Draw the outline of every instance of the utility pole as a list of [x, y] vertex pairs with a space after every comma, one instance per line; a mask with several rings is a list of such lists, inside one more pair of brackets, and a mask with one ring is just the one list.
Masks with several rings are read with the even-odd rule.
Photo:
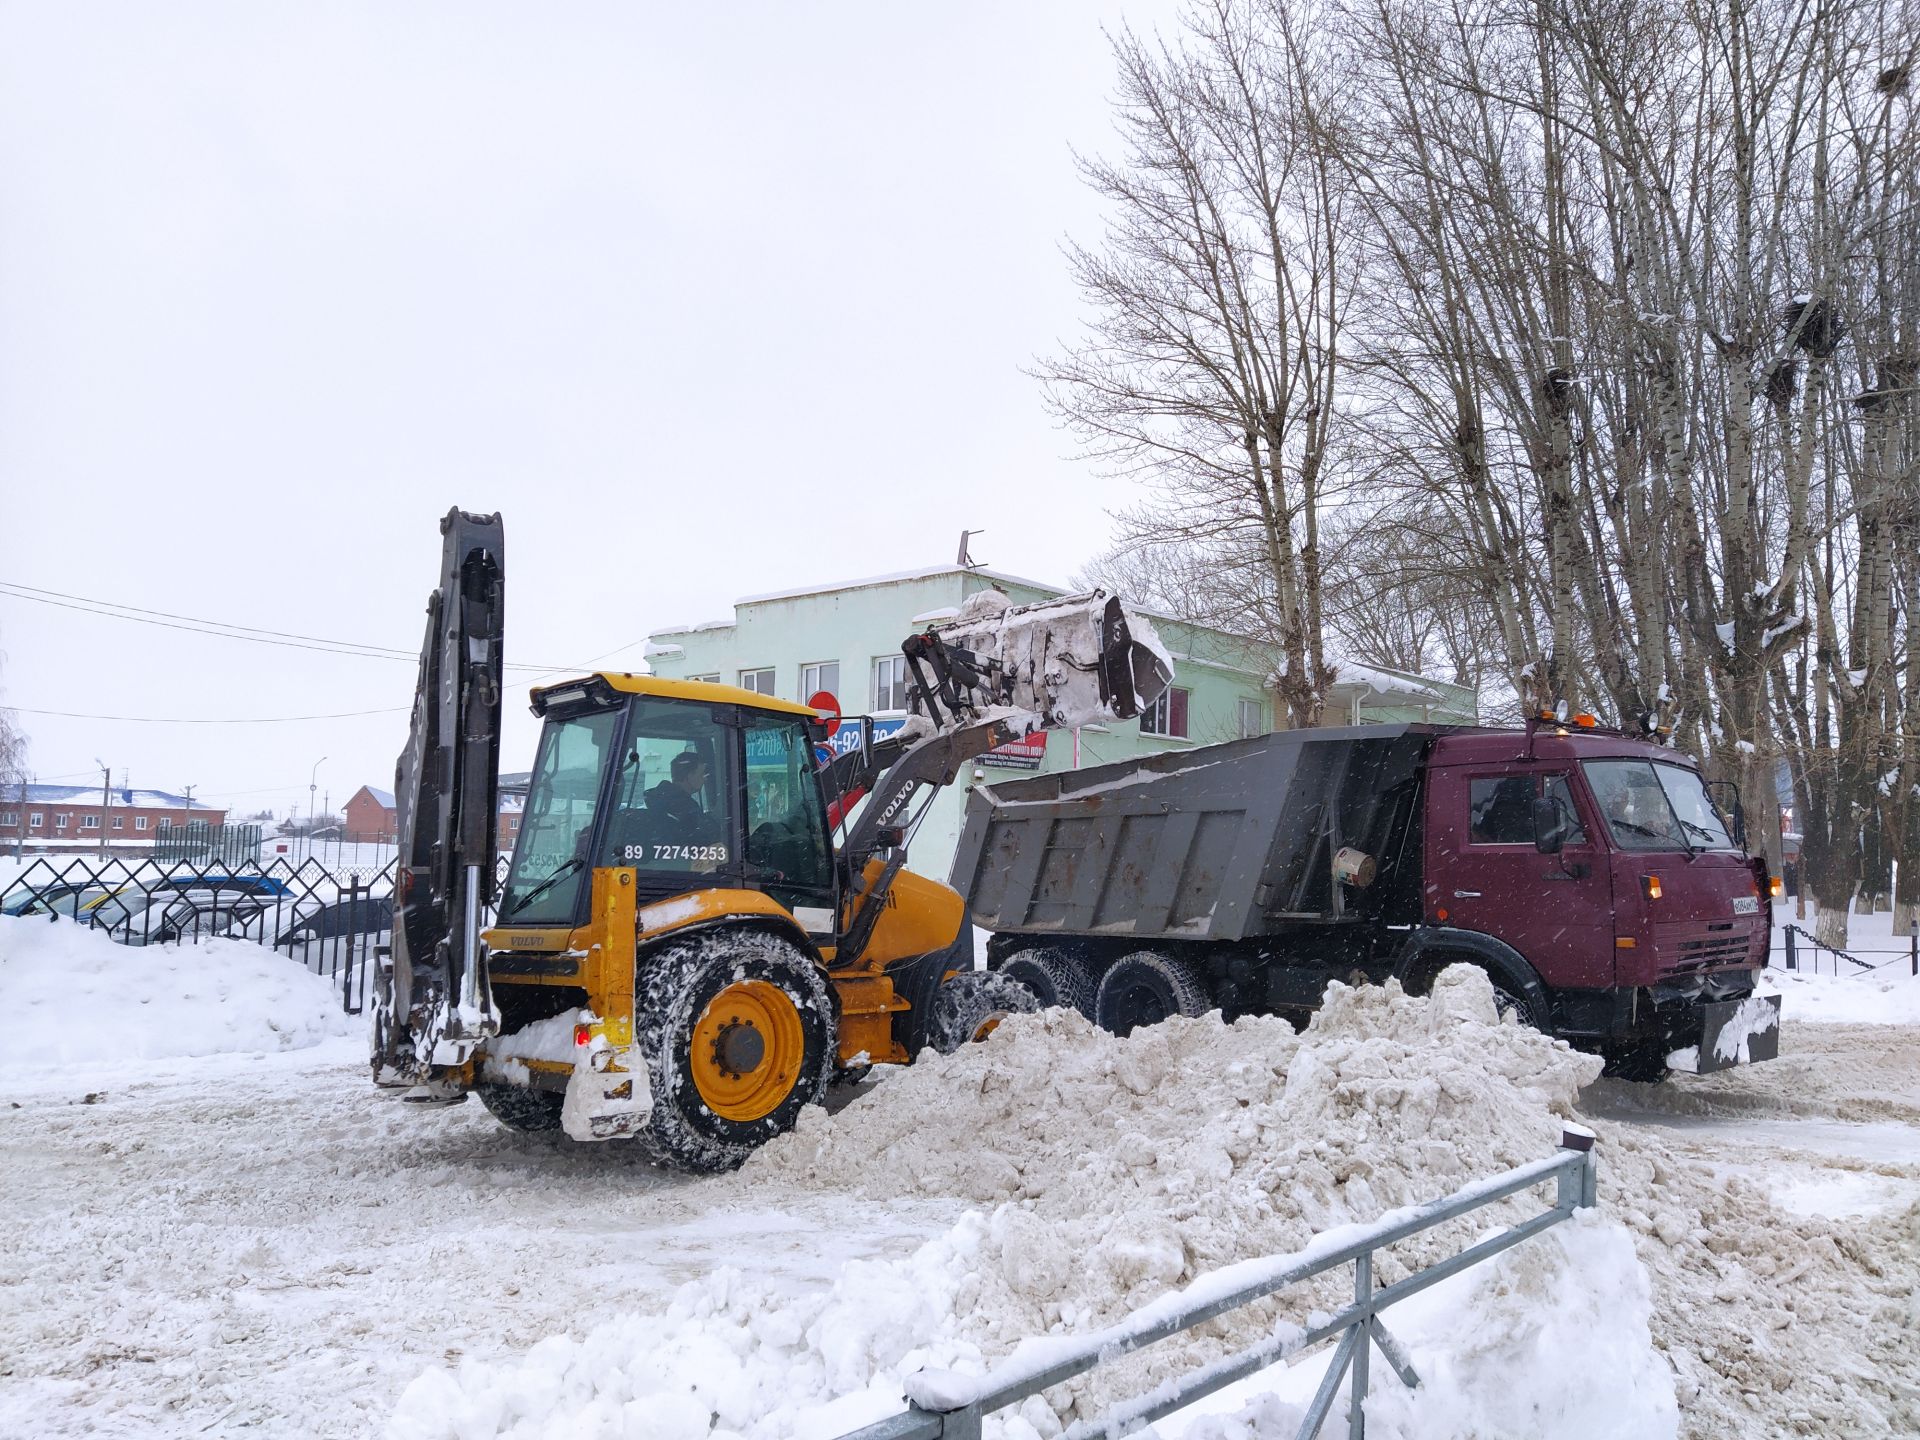
[[96, 758], [96, 764], [101, 766], [103, 777], [102, 802], [102, 813], [100, 819], [100, 833], [98, 847], [99, 858], [105, 860], [107, 853], [107, 837], [111, 806], [111, 769]]
[[315, 797], [317, 793], [317, 771], [319, 764], [324, 763], [327, 757], [323, 756], [315, 762], [310, 772], [309, 801], [309, 825], [307, 835], [307, 854], [311, 857], [313, 831], [315, 827]]

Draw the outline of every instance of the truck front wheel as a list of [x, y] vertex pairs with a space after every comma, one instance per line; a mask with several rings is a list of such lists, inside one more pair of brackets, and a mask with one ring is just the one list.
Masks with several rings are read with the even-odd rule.
[[832, 1003], [826, 981], [815, 961], [776, 935], [752, 930], [710, 935], [675, 944], [644, 960], [636, 988], [636, 1039], [647, 1068], [654, 1107], [640, 1141], [663, 1165], [708, 1174], [733, 1169], [765, 1141], [791, 1128], [803, 1108], [822, 1097], [833, 1051]]
[[1176, 1014], [1195, 1018], [1216, 1007], [1199, 968], [1187, 960], [1143, 950], [1129, 955], [1111, 965], [1101, 978], [1094, 1001], [1096, 1023], [1113, 1034], [1125, 1036], [1138, 1027], [1156, 1024]]

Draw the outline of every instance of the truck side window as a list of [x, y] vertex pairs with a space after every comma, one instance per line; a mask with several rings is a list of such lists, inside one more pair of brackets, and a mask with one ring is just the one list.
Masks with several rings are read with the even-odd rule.
[[1534, 778], [1530, 775], [1476, 778], [1470, 781], [1470, 842], [1478, 844], [1531, 845], [1533, 841], [1531, 808], [1534, 795]]

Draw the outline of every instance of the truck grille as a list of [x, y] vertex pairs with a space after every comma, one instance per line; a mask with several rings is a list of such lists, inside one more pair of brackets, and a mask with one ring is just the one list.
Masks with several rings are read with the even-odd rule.
[[1655, 947], [1658, 972], [1664, 974], [1683, 974], [1751, 963], [1756, 957], [1757, 926], [1752, 920], [1743, 920], [1716, 922], [1671, 922], [1655, 926]]

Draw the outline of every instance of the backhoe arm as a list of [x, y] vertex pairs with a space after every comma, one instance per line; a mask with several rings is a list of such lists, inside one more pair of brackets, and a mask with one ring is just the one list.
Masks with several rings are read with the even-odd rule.
[[418, 1085], [434, 1068], [464, 1065], [476, 1042], [499, 1032], [479, 929], [482, 911], [493, 902], [496, 859], [504, 601], [503, 529], [498, 515], [476, 516], [454, 509], [442, 520], [443, 556], [440, 586], [431, 594], [409, 738], [396, 767], [395, 802], [398, 836], [391, 970], [383, 970], [376, 985], [372, 1061], [377, 1084]]

